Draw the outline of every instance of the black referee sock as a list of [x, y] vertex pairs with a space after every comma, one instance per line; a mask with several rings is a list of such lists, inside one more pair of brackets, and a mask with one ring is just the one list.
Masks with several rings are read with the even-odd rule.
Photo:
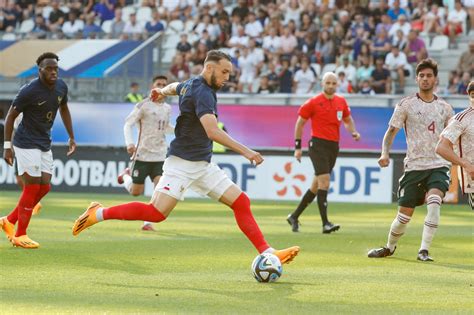
[[329, 222], [327, 216], [327, 197], [328, 191], [319, 189], [317, 192], [317, 201], [323, 225], [325, 225]]
[[297, 220], [299, 216], [300, 216], [310, 203], [314, 200], [316, 196], [309, 188], [303, 197], [295, 211], [290, 215]]

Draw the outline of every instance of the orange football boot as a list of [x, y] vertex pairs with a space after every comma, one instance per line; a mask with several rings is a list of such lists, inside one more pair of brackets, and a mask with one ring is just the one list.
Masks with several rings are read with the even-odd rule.
[[85, 229], [97, 223], [98, 223], [96, 216], [97, 209], [103, 206], [100, 203], [96, 202], [91, 202], [90, 206], [87, 209], [75, 222], [72, 230], [72, 234], [75, 236], [77, 235]]
[[300, 250], [300, 246], [293, 246], [286, 249], [278, 250], [276, 250], [272, 253], [277, 256], [282, 264], [287, 264], [291, 262], [298, 254]]

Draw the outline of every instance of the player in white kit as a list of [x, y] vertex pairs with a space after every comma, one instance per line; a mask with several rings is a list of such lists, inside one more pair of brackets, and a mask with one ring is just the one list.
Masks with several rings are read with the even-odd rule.
[[407, 153], [404, 162], [404, 173], [399, 182], [398, 197], [398, 213], [391, 226], [386, 246], [370, 250], [368, 254], [369, 258], [380, 258], [393, 255], [398, 241], [405, 232], [416, 206], [423, 205], [426, 198], [427, 206], [427, 214], [425, 218], [421, 244], [417, 259], [423, 261], [433, 261], [428, 252], [439, 222], [442, 199], [449, 187], [450, 181], [449, 171], [451, 164], [436, 154], [435, 150], [440, 134], [454, 114], [453, 107], [433, 93], [436, 83], [438, 70], [437, 63], [431, 59], [424, 59], [416, 66], [416, 80], [418, 84], [418, 93], [403, 99], [396, 106], [383, 140], [382, 152], [378, 162], [381, 167], [389, 166], [389, 152], [395, 136], [400, 129], [404, 128], [407, 141]]
[[447, 160], [460, 166], [460, 185], [463, 192], [468, 195], [468, 200], [472, 210], [474, 210], [474, 81], [471, 81], [467, 87], [467, 91], [471, 105], [466, 109], [456, 115], [442, 133], [441, 137], [436, 149], [437, 153]]
[[[161, 97], [155, 103], [147, 98], [136, 104], [133, 110], [126, 119], [124, 127], [124, 134], [127, 151], [131, 156], [132, 163], [131, 168], [126, 168], [123, 173], [119, 175], [118, 180], [132, 196], [137, 196], [143, 194], [145, 179], [149, 176], [155, 187], [158, 182], [162, 174], [162, 170], [167, 151], [166, 134], [174, 132], [174, 127], [170, 124], [171, 112], [171, 106], [165, 102], [165, 98]], [[152, 89], [157, 88], [164, 88], [167, 84], [167, 77], [159, 75], [153, 78]], [[145, 221], [142, 230], [149, 231], [154, 231], [152, 223]], [[135, 143], [132, 130], [134, 126], [137, 126], [139, 132], [137, 145]]]

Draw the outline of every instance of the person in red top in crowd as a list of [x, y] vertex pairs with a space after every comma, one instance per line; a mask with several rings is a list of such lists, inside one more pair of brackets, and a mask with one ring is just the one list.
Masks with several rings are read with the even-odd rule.
[[327, 197], [330, 181], [330, 174], [335, 164], [339, 149], [340, 127], [342, 121], [345, 127], [352, 135], [355, 141], [360, 140], [360, 135], [357, 131], [350, 110], [344, 97], [335, 94], [337, 83], [337, 76], [333, 72], [328, 72], [323, 77], [322, 82], [323, 92], [316, 96], [308, 100], [300, 107], [295, 127], [295, 149], [294, 156], [300, 162], [302, 157], [301, 140], [304, 125], [311, 118], [312, 137], [309, 143], [309, 153], [315, 172], [311, 186], [305, 194], [294, 212], [288, 215], [287, 221], [291, 226], [293, 232], [299, 232], [299, 217], [306, 208], [317, 196], [317, 200], [323, 226], [323, 233], [330, 233], [338, 230], [340, 226], [329, 221], [327, 217]]

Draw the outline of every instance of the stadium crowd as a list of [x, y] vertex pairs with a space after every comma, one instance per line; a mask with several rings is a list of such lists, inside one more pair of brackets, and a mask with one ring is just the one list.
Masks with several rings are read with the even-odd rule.
[[[236, 1], [214, 0], [142, 0], [135, 4], [133, 0], [0, 0], [0, 31], [5, 39], [16, 39], [22, 28], [31, 27], [31, 32], [23, 33], [28, 38], [113, 38], [142, 40], [154, 33], [171, 29], [181, 34], [176, 47], [177, 52], [169, 69], [170, 79], [183, 80], [200, 73], [207, 50], [218, 48], [227, 50], [231, 54], [236, 71], [225, 88], [227, 92], [279, 93], [306, 93], [314, 90], [318, 78], [324, 71], [334, 71], [338, 77], [338, 92], [368, 94], [403, 93], [408, 77], [413, 78], [413, 66], [422, 59], [428, 57], [428, 45], [439, 36], [449, 41], [449, 48], [457, 48], [457, 36], [467, 36], [474, 27], [474, 0], [409, 1], [405, 0], [354, 1], [324, 0], [240, 0]], [[468, 50], [461, 57], [457, 68], [450, 73], [449, 82], [439, 87], [440, 92], [447, 94], [466, 94], [466, 85], [474, 76], [474, 41], [470, 41]]]

